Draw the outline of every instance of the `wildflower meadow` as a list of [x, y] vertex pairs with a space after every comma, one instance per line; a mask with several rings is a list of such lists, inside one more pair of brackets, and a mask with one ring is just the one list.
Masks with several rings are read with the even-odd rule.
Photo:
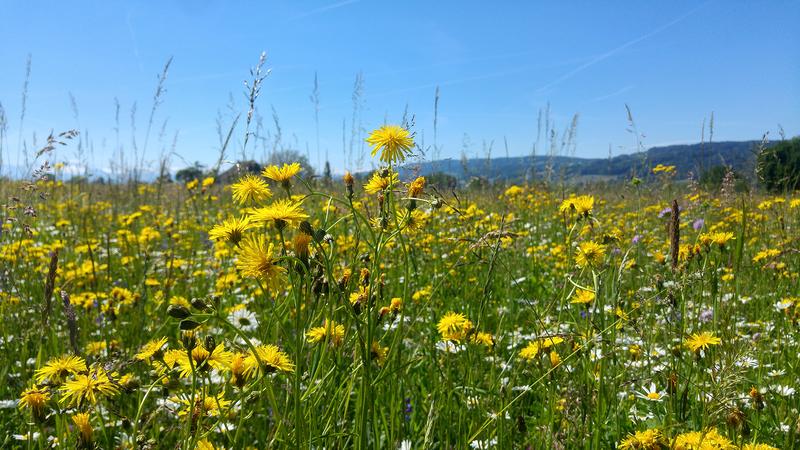
[[[800, 447], [797, 392], [800, 246], [800, 196], [710, 189], [675, 179], [674, 166], [649, 166], [623, 183], [563, 184], [538, 180], [474, 190], [437, 185], [421, 175], [401, 176], [398, 168], [419, 150], [409, 123], [378, 127], [364, 136], [377, 170], [324, 180], [308, 177], [297, 163], [269, 165], [255, 174], [240, 169], [229, 184], [209, 175], [184, 183], [101, 184], [71, 181], [42, 154], [42, 167], [30, 179], [1, 182], [3, 224], [0, 236], [0, 401], [0, 448], [139, 448], [226, 449], [253, 448], [466, 448], [785, 449]], [[67, 144], [71, 136], [50, 137]]]

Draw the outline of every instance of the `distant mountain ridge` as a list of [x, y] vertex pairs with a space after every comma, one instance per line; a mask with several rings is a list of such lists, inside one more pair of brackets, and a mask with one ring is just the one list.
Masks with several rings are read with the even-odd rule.
[[540, 179], [550, 172], [555, 180], [561, 176], [572, 179], [615, 179], [628, 177], [634, 174], [641, 177], [658, 164], [676, 166], [677, 178], [686, 179], [691, 171], [696, 176], [712, 167], [722, 165], [732, 167], [734, 171], [746, 176], [753, 174], [756, 157], [761, 141], [725, 141], [721, 142], [673, 145], [654, 147], [642, 152], [615, 156], [608, 158], [585, 158], [543, 155], [515, 157], [503, 157], [488, 159], [469, 159], [465, 161], [452, 159], [407, 164], [399, 169], [401, 176], [409, 177], [416, 174], [425, 176], [440, 172], [462, 181], [475, 177], [480, 177], [492, 181], [522, 181], [533, 178]]
[[[706, 170], [721, 165], [732, 167], [740, 176], [753, 177], [757, 150], [763, 142], [755, 141], [728, 141], [699, 144], [686, 144], [652, 147], [643, 152], [619, 155], [608, 158], [586, 158], [544, 155], [511, 157], [473, 158], [465, 160], [451, 159], [408, 163], [398, 169], [404, 179], [417, 175], [429, 176], [436, 173], [442, 173], [459, 181], [464, 182], [476, 177], [491, 181], [522, 182], [526, 180], [541, 180], [550, 172], [553, 180], [563, 178], [572, 181], [584, 181], [627, 178], [634, 174], [641, 177], [649, 173], [651, 168], [659, 164], [676, 166], [677, 178], [686, 179], [691, 171], [698, 177]], [[119, 175], [104, 169], [89, 168], [88, 178], [94, 181], [101, 179], [119, 181]], [[217, 175], [218, 179], [225, 184], [234, 182], [240, 176], [240, 170], [236, 165]], [[13, 166], [6, 166], [3, 175], [18, 179], [29, 177], [29, 172]], [[140, 173], [140, 181], [153, 183], [158, 177], [157, 171], [145, 170]], [[83, 175], [85, 170], [71, 167], [62, 172], [66, 178]], [[358, 176], [367, 177], [371, 172], [360, 172]], [[250, 167], [250, 172], [258, 172], [260, 168], [256, 170]], [[258, 164], [252, 161], [248, 161], [243, 164]]]

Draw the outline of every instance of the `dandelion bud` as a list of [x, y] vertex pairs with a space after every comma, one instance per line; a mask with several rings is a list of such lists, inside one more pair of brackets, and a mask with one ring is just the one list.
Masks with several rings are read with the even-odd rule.
[[402, 310], [403, 302], [401, 298], [397, 297], [391, 299], [390, 304], [390, 308], [392, 312], [398, 312]]
[[754, 408], [759, 411], [765, 408], [764, 398], [760, 391], [754, 386], [753, 386], [749, 392], [749, 396], [750, 396], [753, 402]]
[[556, 367], [560, 364], [561, 360], [560, 355], [555, 351], [551, 351], [549, 355], [550, 362], [552, 367]]
[[369, 269], [365, 268], [362, 268], [360, 272], [360, 282], [362, 286], [368, 286], [370, 281], [370, 274]]
[[352, 270], [348, 268], [344, 270], [343, 274], [337, 283], [340, 290], [345, 290], [345, 288], [349, 282], [350, 279], [352, 275]]
[[301, 232], [294, 235], [292, 242], [292, 247], [294, 251], [297, 256], [304, 260], [308, 258], [309, 252], [309, 244], [311, 239], [311, 235]]
[[198, 322], [191, 320], [186, 319], [181, 321], [179, 326], [180, 330], [185, 331], [189, 331], [194, 329], [200, 326], [200, 322], [199, 324]]
[[245, 357], [240, 353], [238, 353], [233, 357], [230, 368], [231, 372], [231, 380], [235, 386], [240, 389], [245, 386], [246, 378], [245, 372], [246, 368]]
[[94, 448], [93, 439], [93, 429], [91, 425], [89, 415], [86, 413], [79, 413], [72, 416], [72, 420], [79, 432], [78, 439], [78, 448], [84, 448], [89, 449]]
[[325, 230], [325, 229], [320, 228], [315, 231], [313, 235], [312, 235], [315, 242], [320, 243], [326, 241], [326, 236], [329, 236], [328, 235]]
[[343, 178], [345, 185], [348, 198], [348, 199], [352, 200], [353, 195], [353, 191], [354, 179], [351, 173], [350, 172], [346, 172]]
[[424, 177], [419, 177], [409, 184], [408, 189], [408, 197], [419, 197], [422, 193], [425, 187], [426, 181]]
[[216, 343], [215, 338], [211, 335], [207, 335], [204, 341], [204, 346], [206, 350], [213, 351], [216, 347]]
[[674, 372], [673, 372], [669, 374], [667, 381], [667, 385], [668, 391], [671, 395], [675, 395], [677, 393], [678, 389], [678, 380], [679, 382], [678, 374]]
[[729, 426], [733, 428], [737, 428], [743, 424], [745, 417], [743, 412], [739, 408], [734, 407], [729, 413], [726, 418], [726, 421]]
[[176, 319], [185, 319], [191, 316], [191, 312], [185, 307], [181, 305], [170, 305], [167, 309], [168, 315]]
[[47, 403], [50, 399], [50, 392], [46, 389], [33, 386], [32, 388], [28, 389], [23, 392], [19, 401], [19, 408], [27, 407], [31, 410], [34, 420], [39, 423], [43, 423], [46, 419], [46, 409]]
[[308, 221], [301, 221], [299, 225], [299, 230], [303, 233], [307, 235], [312, 236], [315, 234], [313, 227]]
[[199, 298], [193, 298], [190, 303], [192, 307], [200, 311], [206, 311], [208, 308], [208, 304], [203, 300]]

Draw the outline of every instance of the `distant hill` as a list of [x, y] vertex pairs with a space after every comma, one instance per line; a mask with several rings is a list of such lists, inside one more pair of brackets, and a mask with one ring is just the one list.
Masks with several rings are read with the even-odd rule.
[[505, 157], [488, 159], [469, 159], [465, 161], [450, 159], [414, 164], [408, 164], [400, 169], [400, 174], [407, 177], [414, 174], [427, 175], [439, 172], [452, 176], [462, 181], [475, 177], [480, 177], [490, 180], [523, 181], [533, 173], [539, 180], [551, 169], [554, 179], [563, 176], [572, 180], [613, 179], [629, 177], [634, 173], [641, 177], [658, 164], [675, 166], [678, 179], [686, 179], [691, 171], [697, 175], [709, 168], [720, 165], [729, 166], [746, 177], [753, 174], [756, 154], [760, 141], [733, 141], [700, 144], [673, 145], [652, 148], [640, 153], [619, 155], [611, 158], [583, 158], [559, 156], [553, 158], [543, 155], [519, 157]]
[[[582, 158], [562, 156], [550, 157], [544, 155], [517, 157], [502, 157], [490, 159], [476, 158], [465, 160], [449, 159], [407, 164], [398, 170], [403, 178], [419, 175], [429, 176], [438, 172], [451, 176], [462, 182], [478, 177], [491, 181], [522, 182], [534, 175], [534, 179], [540, 180], [550, 171], [555, 181], [562, 177], [572, 182], [629, 178], [633, 174], [642, 177], [658, 164], [676, 166], [678, 179], [686, 179], [690, 171], [698, 176], [710, 168], [721, 165], [729, 166], [744, 177], [753, 177], [757, 149], [761, 141], [732, 141], [701, 144], [671, 145], [651, 148], [641, 153], [619, 155], [611, 158]], [[231, 167], [217, 175], [217, 179], [224, 184], [232, 183], [244, 173], [259, 173], [261, 165], [254, 161], [245, 161]], [[103, 169], [92, 168], [88, 171], [90, 180], [118, 180], [119, 175]], [[13, 166], [6, 166], [3, 175], [18, 179], [30, 177], [29, 172]], [[62, 171], [65, 178], [85, 174], [83, 169], [68, 167]], [[152, 171], [143, 171], [140, 179], [145, 182], [154, 182], [159, 173]], [[369, 176], [368, 172], [357, 174], [362, 177]]]

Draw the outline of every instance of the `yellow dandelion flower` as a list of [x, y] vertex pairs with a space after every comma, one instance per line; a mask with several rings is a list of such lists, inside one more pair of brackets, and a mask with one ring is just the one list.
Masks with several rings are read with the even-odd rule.
[[676, 169], [676, 167], [672, 165], [667, 165], [659, 164], [651, 170], [655, 174], [659, 173], [663, 173], [667, 174], [674, 173]]
[[741, 447], [742, 449], [743, 450], [780, 450], [776, 447], [774, 447], [770, 445], [761, 443], [748, 443]]
[[186, 407], [180, 409], [177, 414], [181, 417], [184, 417], [191, 412], [191, 414], [195, 415], [211, 417], [219, 417], [223, 412], [229, 408], [231, 401], [224, 398], [224, 394], [213, 394], [206, 392], [202, 395], [198, 394], [192, 406], [189, 398], [179, 398], [173, 397], [172, 399]]
[[601, 265], [605, 257], [606, 246], [592, 241], [586, 241], [579, 244], [575, 258], [577, 265], [582, 268], [589, 266], [594, 267]]
[[283, 229], [287, 223], [295, 224], [309, 217], [303, 210], [301, 202], [294, 202], [289, 199], [279, 200], [268, 206], [254, 210], [251, 216], [252, 221], [258, 223], [269, 222], [273, 222], [278, 229]]
[[243, 239], [245, 231], [246, 231], [255, 225], [250, 222], [250, 217], [244, 216], [246, 217], [237, 218], [233, 217], [226, 220], [219, 224], [212, 227], [208, 234], [210, 239], [215, 240], [224, 240], [232, 244], [236, 245]]
[[505, 198], [506, 197], [515, 197], [523, 193], [524, 191], [525, 190], [521, 187], [514, 185], [513, 185], [506, 189], [504, 193]]
[[409, 231], [417, 231], [422, 229], [425, 227], [428, 217], [426, 213], [418, 209], [410, 210], [405, 210], [397, 211], [396, 215], [397, 217], [397, 221], [402, 229]]
[[298, 174], [302, 169], [301, 165], [296, 162], [289, 164], [284, 163], [282, 167], [278, 167], [277, 165], [270, 165], [263, 169], [261, 176], [277, 182], [281, 183], [284, 188], [290, 187], [290, 182], [291, 178]]
[[594, 204], [594, 196], [582, 195], [580, 196], [572, 196], [564, 200], [559, 207], [559, 211], [563, 214], [571, 213], [575, 213], [581, 216], [587, 216], [591, 214]]
[[666, 447], [665, 439], [661, 431], [657, 429], [649, 429], [642, 431], [637, 431], [632, 434], [629, 434], [626, 438], [622, 440], [617, 448], [621, 450], [659, 450]]
[[195, 450], [216, 450], [216, 447], [211, 442], [206, 439], [201, 439], [203, 440], [198, 441], [196, 445]]
[[442, 317], [438, 323], [437, 328], [443, 341], [451, 341], [460, 342], [465, 339], [472, 329], [473, 325], [471, 321], [462, 313], [448, 312]]
[[349, 301], [351, 305], [355, 309], [356, 313], [360, 312], [361, 306], [365, 304], [369, 296], [369, 292], [366, 286], [359, 286], [358, 289], [352, 292], [349, 297]]
[[86, 401], [95, 404], [104, 397], [110, 397], [119, 393], [119, 389], [109, 378], [105, 370], [96, 367], [85, 374], [78, 374], [73, 379], [66, 381], [62, 389], [62, 394], [61, 402], [74, 406], [80, 407]]
[[333, 321], [328, 321], [327, 318], [324, 322], [323, 326], [311, 328], [306, 334], [308, 342], [313, 343], [321, 342], [327, 339], [333, 346], [339, 346], [343, 340], [345, 332], [345, 328], [344, 326]]
[[541, 344], [541, 348], [546, 349], [548, 349], [553, 346], [564, 342], [563, 338], [559, 336], [548, 336], [550, 337], [543, 338], [540, 340]]
[[540, 350], [539, 341], [533, 341], [528, 343], [528, 345], [521, 350], [519, 354], [520, 358], [524, 359], [528, 361], [532, 361], [538, 354]]
[[255, 353], [251, 350], [244, 361], [245, 367], [244, 374], [249, 378], [255, 377], [262, 369], [262, 363], [266, 373], [270, 373], [278, 371], [283, 372], [290, 373], [294, 372], [294, 364], [286, 353], [283, 352], [275, 345], [268, 344], [255, 347]]
[[381, 368], [384, 364], [389, 351], [389, 347], [382, 347], [377, 341], [373, 341], [370, 349], [371, 357]]
[[469, 340], [473, 343], [485, 346], [490, 348], [494, 347], [495, 342], [493, 337], [491, 333], [485, 332], [478, 332], [473, 334], [472, 334]]
[[720, 338], [714, 336], [713, 332], [709, 332], [705, 332], [692, 334], [687, 340], [686, 338], [685, 345], [694, 352], [698, 352], [706, 349], [711, 346], [719, 345], [722, 342]]
[[575, 292], [570, 303], [577, 304], [588, 304], [592, 302], [596, 297], [595, 293], [592, 291], [579, 288]]
[[50, 400], [51, 396], [49, 391], [45, 389], [34, 386], [22, 392], [18, 405], [19, 409], [27, 408], [31, 410], [34, 417], [41, 421], [45, 418], [45, 408], [48, 401]]
[[272, 193], [269, 188], [267, 183], [263, 179], [251, 174], [246, 174], [231, 186], [231, 190], [233, 199], [238, 205], [253, 204], [257, 204], [272, 197]]
[[672, 449], [677, 450], [694, 450], [698, 449], [721, 450], [726, 450], [735, 448], [730, 440], [719, 434], [716, 429], [712, 428], [702, 432], [697, 431], [680, 434], [675, 438]]
[[372, 146], [372, 150], [371, 154], [373, 157], [380, 151], [380, 160], [386, 163], [392, 163], [405, 161], [406, 156], [411, 155], [414, 144], [413, 138], [407, 129], [396, 125], [386, 125], [374, 130], [365, 141]]
[[143, 361], [154, 357], [155, 355], [160, 353], [168, 341], [168, 337], [163, 337], [159, 339], [152, 340], [145, 344], [135, 356], [135, 359]]
[[376, 194], [391, 188], [398, 183], [399, 178], [397, 173], [393, 171], [386, 171], [384, 176], [380, 171], [374, 173], [370, 180], [364, 186], [364, 190], [369, 194]]
[[243, 241], [239, 249], [236, 266], [242, 273], [245, 276], [261, 280], [269, 289], [276, 290], [284, 286], [286, 281], [286, 269], [278, 265], [276, 260], [273, 256], [273, 244], [267, 244], [264, 235], [258, 235]]
[[198, 345], [192, 349], [191, 354], [192, 359], [190, 362], [187, 350], [172, 350], [165, 353], [164, 360], [171, 367], [177, 364], [180, 370], [179, 375], [182, 377], [190, 377], [193, 371], [206, 372], [211, 370], [220, 371], [229, 370], [233, 356], [231, 352], [225, 350], [224, 344], [220, 343], [210, 350], [204, 344]]
[[68, 376], [72, 374], [77, 374], [86, 370], [86, 364], [84, 359], [78, 356], [70, 355], [66, 355], [49, 360], [45, 366], [35, 372], [35, 379], [38, 384], [48, 380], [52, 383], [60, 383]]
[[707, 246], [714, 244], [718, 245], [721, 247], [726, 245], [729, 240], [734, 239], [734, 234], [731, 232], [713, 232], [711, 233], [704, 233], [699, 236], [700, 243]]

